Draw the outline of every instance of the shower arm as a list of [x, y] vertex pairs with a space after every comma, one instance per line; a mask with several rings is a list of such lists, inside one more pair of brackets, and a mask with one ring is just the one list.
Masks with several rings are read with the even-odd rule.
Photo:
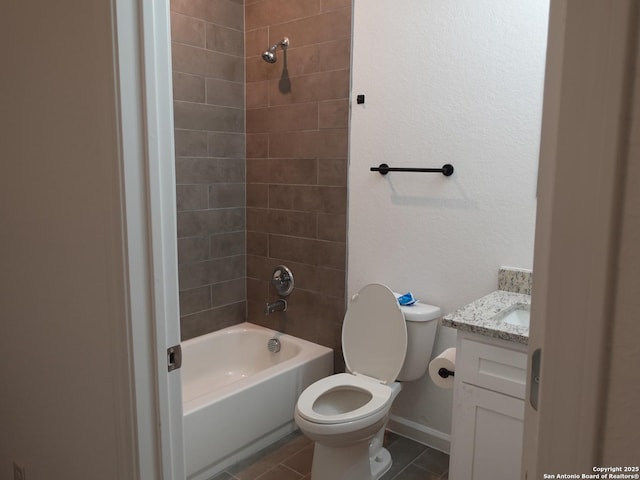
[[289, 41], [288, 37], [284, 37], [283, 39], [279, 41], [272, 45], [269, 49], [269, 51], [274, 52], [280, 45], [285, 51], [289, 45]]

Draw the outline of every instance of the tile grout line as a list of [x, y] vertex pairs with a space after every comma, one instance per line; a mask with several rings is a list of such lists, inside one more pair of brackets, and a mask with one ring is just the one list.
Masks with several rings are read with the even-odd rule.
[[[283, 463], [280, 463], [279, 465], [288, 470], [296, 474], [300, 475], [300, 478], [303, 478], [305, 474], [302, 473], [288, 466]], [[290, 456], [289, 458], [291, 458]]]
[[398, 479], [403, 472], [408, 469], [409, 466], [412, 465], [412, 462], [408, 464], [403, 468], [395, 475], [390, 479], [388, 480], [394, 480]]

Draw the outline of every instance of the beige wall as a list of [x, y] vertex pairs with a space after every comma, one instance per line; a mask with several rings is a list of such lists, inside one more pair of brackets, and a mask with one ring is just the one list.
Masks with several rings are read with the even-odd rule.
[[635, 74], [632, 78], [633, 90], [628, 157], [624, 174], [624, 190], [622, 204], [618, 267], [616, 274], [616, 282], [615, 309], [612, 318], [612, 336], [610, 346], [610, 360], [602, 452], [603, 464], [614, 466], [628, 465], [630, 460], [638, 459], [638, 450], [640, 442], [640, 222], [640, 45], [636, 45]]
[[0, 349], [3, 359], [0, 377], [0, 480], [14, 479], [12, 462], [24, 466], [27, 479], [133, 479], [133, 469], [122, 470], [128, 459], [133, 467], [133, 417], [125, 400], [130, 393], [120, 387], [128, 384], [127, 308], [124, 299], [124, 256], [119, 163], [111, 1], [70, 0], [62, 2], [15, 2], [0, 15], [0, 56], [3, 60], [0, 119], [2, 170], [0, 177], [0, 313]]

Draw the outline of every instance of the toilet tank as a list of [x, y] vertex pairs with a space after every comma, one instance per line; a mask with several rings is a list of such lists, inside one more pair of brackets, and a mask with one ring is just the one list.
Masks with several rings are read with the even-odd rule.
[[441, 316], [441, 309], [435, 306], [422, 303], [417, 303], [410, 306], [400, 306], [404, 315], [407, 327], [407, 350], [403, 366], [397, 378], [398, 381], [411, 381], [419, 379], [426, 373], [434, 345], [438, 322]]

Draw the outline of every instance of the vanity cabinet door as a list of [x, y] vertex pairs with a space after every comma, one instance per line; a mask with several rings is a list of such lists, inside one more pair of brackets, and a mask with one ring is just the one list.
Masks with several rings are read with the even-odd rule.
[[520, 478], [524, 411], [524, 400], [501, 394], [461, 382], [458, 399], [457, 413], [454, 417], [456, 438], [452, 445], [451, 457], [452, 461], [449, 478], [457, 480], [512, 480]]

